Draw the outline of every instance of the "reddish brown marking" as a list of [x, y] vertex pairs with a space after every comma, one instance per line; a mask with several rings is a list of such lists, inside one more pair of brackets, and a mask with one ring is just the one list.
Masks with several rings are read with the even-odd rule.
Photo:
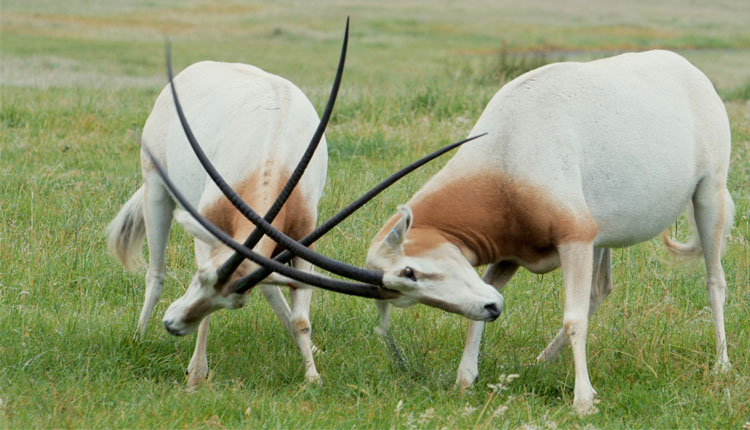
[[[447, 242], [453, 243], [470, 256], [473, 264], [477, 265], [493, 263], [512, 256], [529, 263], [535, 263], [550, 255], [558, 245], [574, 241], [591, 241], [597, 233], [597, 227], [588, 213], [576, 214], [565, 208], [545, 190], [499, 176], [483, 175], [453, 181], [439, 188], [436, 192], [418, 195], [408, 203], [414, 214], [413, 225], [407, 236], [404, 246], [405, 255], [417, 255]], [[399, 217], [395, 216], [378, 234], [376, 240], [385, 236]]]
[[[298, 240], [310, 233], [314, 228], [317, 221], [317, 212], [315, 206], [311, 205], [300, 189], [299, 184], [294, 190], [272, 223], [274, 227], [294, 239]], [[289, 175], [281, 174], [269, 177], [268, 172], [255, 172], [239, 184], [234, 184], [233, 187], [246, 203], [262, 216], [271, 206], [279, 194]], [[222, 195], [214, 204], [204, 209], [202, 215], [231, 236], [238, 242], [243, 243], [256, 226], [246, 218]], [[266, 257], [274, 256], [284, 250], [265, 235], [255, 248], [256, 252]], [[253, 264], [245, 260], [231, 276], [228, 285], [256, 268]], [[212, 250], [212, 257], [226, 249], [223, 245]]]

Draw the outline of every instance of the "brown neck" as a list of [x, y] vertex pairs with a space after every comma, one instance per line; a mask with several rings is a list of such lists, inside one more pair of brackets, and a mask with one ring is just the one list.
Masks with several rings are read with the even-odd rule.
[[[311, 208], [303, 194], [297, 186], [272, 223], [274, 227], [294, 239], [299, 240], [313, 229], [317, 220], [315, 210]], [[250, 176], [242, 182], [234, 186], [235, 191], [241, 196], [243, 200], [262, 217], [271, 206], [286, 180], [286, 176], [268, 175], [259, 172]], [[244, 243], [256, 226], [234, 207], [225, 196], [220, 196], [215, 203], [202, 211], [204, 216], [232, 237], [237, 242]], [[266, 257], [270, 257], [280, 252], [275, 242], [266, 236], [265, 235], [255, 247], [255, 251]], [[239, 268], [251, 267], [254, 271], [253, 265], [246, 261]], [[234, 274], [246, 271], [238, 268]]]
[[459, 247], [474, 265], [490, 264], [506, 259], [519, 259], [523, 261], [534, 262], [548, 255], [558, 244], [584, 236], [588, 239], [593, 238], [590, 228], [582, 228], [570, 212], [562, 207], [542, 189], [524, 184], [498, 175], [478, 175], [449, 181], [431, 192], [422, 192], [416, 195], [409, 204], [414, 214], [414, 223], [412, 229], [419, 236], [431, 235], [436, 242], [439, 236]]

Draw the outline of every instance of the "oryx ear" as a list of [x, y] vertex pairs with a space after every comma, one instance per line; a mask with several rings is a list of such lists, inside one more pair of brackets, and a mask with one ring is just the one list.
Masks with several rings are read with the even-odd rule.
[[186, 211], [181, 209], [176, 209], [174, 215], [175, 219], [189, 234], [208, 245], [214, 247], [220, 243], [218, 239], [208, 231]]
[[412, 224], [413, 218], [413, 214], [410, 208], [405, 205], [398, 206], [398, 210], [401, 215], [401, 218], [395, 225], [384, 240], [384, 244], [393, 250], [399, 250], [405, 238], [407, 232]]

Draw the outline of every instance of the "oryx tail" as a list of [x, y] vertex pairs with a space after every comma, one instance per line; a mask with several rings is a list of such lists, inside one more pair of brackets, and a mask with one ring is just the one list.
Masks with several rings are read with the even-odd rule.
[[[699, 235], [695, 220], [693, 203], [691, 202], [687, 208], [687, 218], [690, 235], [688, 242], [684, 243], [673, 240], [669, 235], [669, 230], [662, 232], [662, 239], [668, 251], [673, 255], [679, 257], [696, 257], [701, 256], [703, 252]], [[726, 251], [727, 243], [734, 220], [735, 207], [729, 191], [725, 189], [724, 208], [724, 217], [725, 221], [723, 234], [725, 239], [722, 242], [722, 254]]]
[[108, 251], [120, 261], [124, 265], [127, 270], [134, 270], [141, 266], [144, 262], [142, 248], [146, 233], [143, 211], [144, 192], [145, 188], [142, 185], [123, 206], [117, 215], [107, 227], [106, 231], [108, 236], [107, 245]]

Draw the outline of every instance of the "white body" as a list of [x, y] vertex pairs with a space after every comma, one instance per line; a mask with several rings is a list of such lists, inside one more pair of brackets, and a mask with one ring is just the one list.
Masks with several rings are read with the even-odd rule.
[[[376, 238], [367, 259], [373, 266], [394, 274], [406, 264], [413, 268], [429, 264], [444, 250], [459, 248], [467, 265], [492, 264], [484, 277], [486, 288], [503, 288], [520, 265], [540, 274], [562, 266], [566, 297], [563, 328], [538, 359], [553, 359], [568, 338], [572, 342], [576, 374], [574, 406], [582, 413], [592, 412], [594, 392], [588, 378], [585, 350], [588, 317], [611, 290], [609, 248], [627, 246], [652, 238], [671, 225], [692, 201], [707, 268], [709, 298], [714, 311], [719, 369], [729, 367], [723, 317], [726, 284], [719, 257], [725, 232], [731, 227], [733, 207], [726, 185], [731, 140], [727, 112], [709, 80], [685, 59], [666, 50], [623, 55], [585, 63], [561, 63], [548, 65], [524, 74], [503, 87], [489, 103], [470, 134], [489, 134], [465, 145], [408, 203], [411, 228], [401, 232], [404, 237], [400, 256], [384, 258], [377, 243], [395, 222], [395, 217]], [[477, 359], [483, 323], [475, 320], [471, 325], [456, 382], [464, 389], [477, 377]], [[380, 333], [387, 331], [389, 306], [380, 303], [381, 318]]]
[[[319, 122], [318, 116], [306, 96], [289, 81], [248, 65], [205, 61], [192, 65], [176, 76], [174, 82], [187, 119], [198, 141], [218, 171], [255, 211], [262, 215], [269, 208], [304, 152]], [[256, 268], [249, 262], [243, 262], [226, 285], [216, 285], [215, 270], [231, 255], [231, 251], [206, 232], [185, 212], [178, 208], [146, 155], [142, 152], [141, 159], [144, 185], [130, 200], [110, 226], [110, 248], [129, 267], [140, 257], [142, 239], [121, 234], [124, 230], [138, 230], [138, 216], [142, 216], [150, 252], [149, 267], [146, 279], [146, 298], [137, 329], [143, 334], [152, 311], [160, 295], [165, 275], [164, 255], [174, 210], [177, 219], [195, 238], [195, 249], [198, 271], [185, 294], [168, 308], [164, 319], [170, 331], [177, 334], [190, 333], [201, 322], [196, 350], [189, 368], [190, 374], [189, 387], [206, 377], [208, 371], [205, 350], [209, 313], [221, 307], [233, 309], [244, 305], [246, 297], [233, 293], [230, 282]], [[254, 226], [232, 207], [206, 174], [190, 147], [176, 113], [170, 88], [166, 87], [160, 94], [143, 130], [143, 144], [150, 149], [176, 186], [201, 213], [240, 242], [244, 242]], [[325, 183], [327, 164], [326, 142], [324, 137], [304, 174], [273, 225], [298, 240], [313, 229], [317, 221], [317, 205]], [[276, 313], [298, 343], [304, 358], [309, 379], [319, 378], [312, 357], [309, 318], [311, 289], [293, 289], [291, 311], [278, 287], [264, 284], [261, 289]], [[254, 250], [270, 258], [276, 244], [265, 237]], [[295, 267], [312, 270], [308, 263], [295, 259]]]

